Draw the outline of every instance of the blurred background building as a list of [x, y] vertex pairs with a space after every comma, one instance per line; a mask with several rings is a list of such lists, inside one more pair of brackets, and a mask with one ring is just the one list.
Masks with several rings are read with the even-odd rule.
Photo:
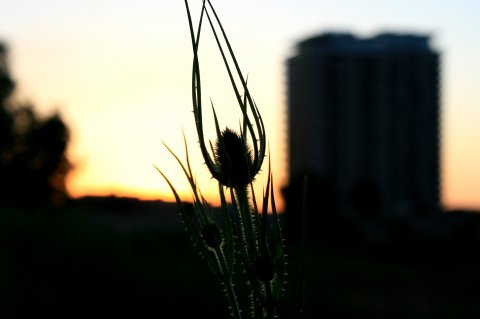
[[[359, 38], [349, 33], [326, 33], [304, 40], [297, 45], [296, 54], [287, 61], [288, 85], [289, 171], [291, 189], [300, 187], [299, 179], [306, 173], [310, 173], [316, 206], [349, 214], [373, 215], [388, 214], [403, 216], [429, 216], [439, 211], [440, 205], [439, 183], [440, 123], [439, 53], [432, 49], [429, 43], [429, 37], [424, 35], [383, 33], [370, 38]], [[298, 205], [298, 200], [293, 204], [290, 195], [290, 204], [287, 196], [287, 211]]]

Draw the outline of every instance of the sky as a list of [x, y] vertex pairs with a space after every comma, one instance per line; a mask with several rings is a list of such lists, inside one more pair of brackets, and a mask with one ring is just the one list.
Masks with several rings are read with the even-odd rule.
[[[132, 196], [147, 199], [173, 200], [170, 190], [153, 165], [164, 171], [183, 196], [189, 199], [188, 186], [178, 165], [162, 144], [169, 146], [184, 159], [183, 133], [186, 139], [194, 171], [204, 194], [214, 205], [217, 201], [215, 184], [210, 178], [199, 152], [191, 105], [191, 72], [192, 52], [184, 1], [62, 0], [18, 0], [0, 2], [0, 40], [8, 44], [10, 71], [17, 84], [15, 100], [33, 103], [42, 116], [58, 112], [72, 130], [69, 155], [75, 166], [68, 180], [69, 192], [76, 197], [86, 195], [105, 195]], [[231, 0], [212, 1], [223, 22], [243, 72], [248, 75], [250, 89], [264, 119], [277, 192], [277, 199], [281, 200], [280, 188], [287, 182], [286, 168], [286, 133], [285, 62], [295, 51], [295, 44], [306, 37], [328, 31], [351, 32], [359, 36], [371, 36], [384, 31], [430, 34], [432, 47], [441, 53], [442, 116], [441, 121], [442, 152], [441, 156], [442, 202], [446, 208], [480, 208], [480, 147], [480, 116], [478, 80], [480, 69], [477, 59], [480, 55], [480, 1], [413, 0], [397, 1], [363, 0], [312, 1], [308, 0]], [[239, 117], [231, 111], [235, 104], [222, 63], [210, 37], [204, 36], [200, 54], [205, 103], [213, 102], [223, 125], [238, 126]], [[201, 1], [191, 1], [192, 14], [198, 18]], [[266, 166], [258, 184], [263, 188]]]

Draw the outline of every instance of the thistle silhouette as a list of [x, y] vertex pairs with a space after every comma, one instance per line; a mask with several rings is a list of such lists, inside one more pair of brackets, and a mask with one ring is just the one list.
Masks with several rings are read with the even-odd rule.
[[[229, 304], [230, 313], [233, 318], [276, 318], [278, 306], [284, 296], [286, 272], [285, 250], [275, 203], [273, 181], [269, 162], [266, 188], [263, 193], [260, 210], [257, 205], [254, 189], [255, 178], [260, 173], [266, 152], [266, 136], [263, 120], [247, 86], [247, 81], [241, 71], [227, 36], [219, 18], [210, 1], [204, 0], [196, 33], [195, 34], [188, 1], [185, 1], [193, 51], [192, 80], [192, 102], [196, 128], [201, 152], [205, 162], [213, 178], [217, 180], [221, 207], [221, 219], [218, 220], [196, 184], [190, 165], [187, 143], [185, 139], [185, 165], [170, 148], [166, 147], [180, 165], [190, 185], [193, 196], [193, 205], [182, 201], [175, 188], [163, 172], [157, 169], [166, 181], [174, 194], [185, 227], [200, 255], [223, 285], [225, 294]], [[199, 57], [198, 52], [201, 30], [205, 17], [215, 38], [232, 86], [242, 116], [238, 132], [227, 127], [222, 131], [212, 102], [216, 139], [214, 143], [205, 141], [202, 102], [202, 94]], [[241, 305], [240, 300], [246, 299], [237, 297], [236, 287], [245, 284], [248, 288], [249, 306]], [[239, 79], [241, 86], [237, 86], [235, 78]], [[228, 58], [234, 63], [232, 68], [228, 62]], [[268, 215], [270, 205], [272, 215]], [[234, 279], [242, 281], [234, 283]], [[226, 203], [229, 197], [230, 205]]]

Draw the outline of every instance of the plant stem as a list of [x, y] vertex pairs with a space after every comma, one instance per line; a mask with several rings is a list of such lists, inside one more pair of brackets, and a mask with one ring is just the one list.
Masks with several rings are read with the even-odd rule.
[[270, 280], [268, 280], [263, 283], [265, 284], [266, 300], [267, 304], [266, 302], [265, 308], [267, 312], [267, 318], [270, 319], [274, 319], [275, 317], [275, 308], [273, 304], [272, 290], [271, 289]]
[[243, 225], [240, 226], [244, 229], [245, 240], [248, 248], [247, 253], [249, 258], [248, 261], [254, 261], [257, 257], [257, 227], [254, 222], [255, 221], [252, 215], [251, 207], [249, 203], [249, 198], [248, 191], [246, 186], [242, 187], [235, 187], [234, 191], [238, 206], [239, 212]]
[[230, 306], [231, 312], [233, 319], [241, 319], [241, 312], [235, 292], [231, 276], [230, 276], [224, 281], [223, 282], [227, 298]]

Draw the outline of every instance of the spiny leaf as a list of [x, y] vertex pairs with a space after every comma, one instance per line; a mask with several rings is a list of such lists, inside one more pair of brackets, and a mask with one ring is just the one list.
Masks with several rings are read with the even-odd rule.
[[155, 168], [161, 175], [165, 180], [169, 186], [173, 193], [178, 207], [180, 211], [180, 215], [184, 223], [185, 227], [187, 231], [190, 235], [193, 241], [196, 246], [200, 250], [200, 254], [204, 257], [207, 264], [213, 273], [218, 273], [219, 269], [217, 264], [213, 260], [212, 256], [206, 247], [200, 233], [196, 229], [193, 222], [189, 216], [191, 216], [186, 210], [186, 208], [173, 185], [163, 172], [154, 165]]

